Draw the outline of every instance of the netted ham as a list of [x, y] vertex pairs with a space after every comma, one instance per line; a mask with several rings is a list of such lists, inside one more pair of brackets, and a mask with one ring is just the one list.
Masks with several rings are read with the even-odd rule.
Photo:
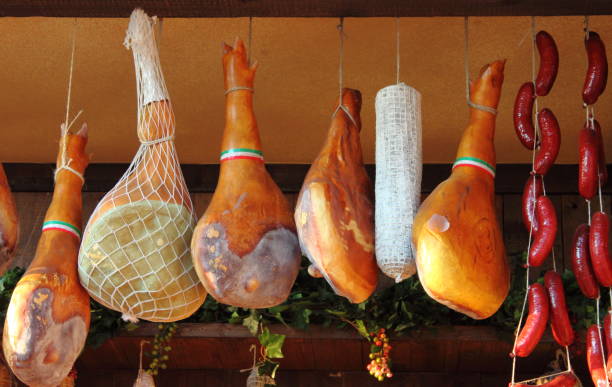
[[373, 192], [371, 183], [363, 164], [359, 133], [361, 129], [360, 111], [361, 105], [361, 94], [358, 90], [344, 89], [342, 95], [341, 106], [336, 109], [325, 144], [309, 170], [299, 194], [295, 212], [295, 219], [302, 250], [312, 263], [308, 270], [310, 274], [316, 277], [324, 276], [336, 293], [347, 298], [355, 304], [367, 299], [376, 288], [378, 270], [374, 256]]
[[238, 39], [232, 47], [225, 45], [223, 60], [226, 94], [226, 123], [222, 141], [220, 174], [218, 184], [209, 206], [197, 225], [191, 245], [194, 263], [199, 276], [210, 295], [222, 303], [248, 308], [266, 308], [282, 303], [288, 296], [299, 270], [300, 252], [291, 210], [285, 197], [266, 170], [256, 121], [253, 109], [253, 84], [256, 65], [249, 65], [244, 44]]
[[21, 381], [31, 386], [56, 387], [67, 377], [84, 346], [90, 322], [90, 303], [88, 294], [80, 284], [77, 271], [77, 260], [82, 222], [82, 205], [81, 190], [84, 171], [88, 163], [85, 147], [87, 142], [87, 128], [85, 124], [76, 135], [64, 134], [60, 141], [60, 153], [57, 164], [56, 182], [53, 197], [44, 219], [43, 228], [34, 259], [14, 290], [6, 315], [3, 337], [4, 355], [13, 372]]
[[125, 318], [164, 322], [176, 321], [187, 317], [200, 307], [206, 295], [193, 267], [189, 246], [195, 224], [193, 206], [181, 170], [173, 139], [175, 134], [175, 117], [161, 69], [154, 33], [153, 22], [142, 10], [137, 9], [131, 15], [125, 45], [133, 50], [138, 89], [138, 135], [141, 145], [128, 170], [112, 190], [107, 193], [96, 208], [86, 227], [79, 256], [79, 274], [83, 285], [94, 299], [112, 309], [123, 312]]
[[19, 225], [16, 207], [3, 166], [0, 163], [0, 275], [6, 271], [12, 261], [14, 252], [18, 242], [19, 234]]

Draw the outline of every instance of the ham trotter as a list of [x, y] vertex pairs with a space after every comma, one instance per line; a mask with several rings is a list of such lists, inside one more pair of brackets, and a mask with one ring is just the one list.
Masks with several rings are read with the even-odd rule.
[[554, 40], [550, 34], [545, 31], [539, 31], [536, 36], [536, 44], [540, 58], [540, 65], [535, 84], [535, 91], [538, 96], [544, 96], [548, 94], [553, 85], [557, 75], [559, 63], [559, 54]]
[[590, 200], [595, 196], [598, 187], [599, 149], [597, 134], [589, 119], [585, 125], [580, 131], [579, 138], [579, 152], [578, 187], [580, 195], [585, 199]]
[[551, 328], [553, 336], [559, 345], [563, 346], [567, 346], [573, 343], [575, 335], [569, 319], [564, 290], [562, 280], [560, 275], [552, 270], [545, 273], [544, 280], [550, 299], [551, 313]]
[[605, 46], [598, 33], [590, 30], [585, 41], [585, 46], [587, 54], [588, 63], [586, 75], [582, 94], [583, 102], [588, 105], [594, 104], [605, 89], [607, 81], [608, 71], [608, 67]]
[[15, 202], [13, 198], [3, 166], [0, 163], [0, 276], [4, 273], [9, 266], [12, 260], [14, 251], [17, 245], [19, 237], [19, 224]]
[[545, 175], [553, 164], [557, 157], [560, 148], [561, 136], [558, 122], [551, 110], [546, 108], [541, 110], [538, 116], [538, 120], [541, 134], [541, 142], [540, 147], [535, 157], [534, 164], [534, 169], [537, 174]]
[[89, 160], [84, 150], [87, 142], [87, 128], [85, 124], [76, 135], [66, 134], [60, 139], [60, 150], [65, 146], [66, 151], [65, 160], [70, 160], [70, 169], [62, 168], [61, 159], [58, 155], [58, 166], [53, 197], [44, 219], [43, 228], [34, 259], [14, 290], [7, 312], [3, 336], [4, 355], [14, 374], [27, 385], [56, 387], [67, 376], [84, 346], [90, 324], [90, 303], [88, 294], [78, 281], [77, 262], [82, 222], [82, 207], [81, 188], [83, 183], [82, 176]]
[[549, 298], [546, 289], [539, 283], [535, 283], [529, 286], [528, 297], [529, 312], [525, 323], [518, 337], [514, 352], [516, 356], [523, 357], [529, 356], [539, 342], [545, 330], [549, 317]]
[[277, 305], [285, 301], [297, 276], [301, 259], [298, 240], [290, 206], [285, 197], [268, 173], [263, 162], [263, 153], [253, 106], [253, 86], [257, 64], [249, 65], [245, 45], [238, 38], [233, 47], [225, 45], [223, 59], [226, 96], [226, 120], [220, 157], [221, 164], [218, 184], [209, 206], [197, 225], [191, 243], [193, 260], [198, 276], [210, 294], [218, 301], [226, 304], [247, 308], [264, 308]]
[[[494, 139], [496, 115], [488, 110], [482, 110], [477, 107], [470, 107], [470, 121], [461, 139], [450, 177], [438, 185], [422, 204], [413, 222], [413, 242], [416, 249], [416, 259], [419, 278], [425, 290], [434, 300], [478, 320], [489, 317], [500, 307], [506, 297], [509, 287], [509, 270], [500, 226], [496, 214], [494, 198], [495, 156]], [[496, 61], [484, 67], [479, 78], [472, 83], [470, 94], [473, 103], [496, 109], [498, 104], [503, 80], [504, 61]]]
[[589, 246], [592, 266], [596, 277], [600, 284], [605, 287], [612, 287], [612, 264], [609, 249], [609, 227], [610, 221], [608, 215], [602, 212], [595, 212], [591, 218], [591, 226], [589, 240]]
[[606, 370], [604, 366], [604, 355], [602, 345], [603, 337], [600, 336], [601, 330], [599, 326], [595, 324], [593, 324], [588, 328], [586, 336], [587, 362], [590, 374], [595, 387], [607, 387], [609, 386], [606, 380]]
[[591, 265], [591, 261], [589, 245], [589, 239], [590, 227], [586, 224], [580, 224], [577, 228], [574, 234], [572, 246], [572, 269], [576, 278], [576, 280], [582, 292], [587, 298], [596, 299], [600, 293], [599, 284], [595, 276]]
[[515, 101], [513, 114], [514, 126], [517, 136], [522, 144], [528, 149], [533, 150], [535, 138], [535, 133], [532, 115], [533, 107], [535, 99], [535, 94], [533, 82], [525, 82], [520, 88], [517, 94]]
[[308, 273], [324, 276], [336, 293], [347, 298], [354, 303], [364, 302], [376, 288], [378, 270], [374, 255], [374, 215], [372, 186], [363, 164], [360, 136], [361, 124], [360, 116], [361, 102], [361, 92], [351, 89], [343, 89], [342, 102], [346, 110], [336, 110], [325, 144], [312, 165], [305, 179], [296, 204], [295, 219], [302, 250], [312, 263]]
[[542, 195], [536, 201], [535, 215], [538, 225], [538, 230], [534, 235], [533, 241], [529, 253], [529, 266], [535, 267], [540, 266], [552, 251], [557, 231], [558, 223], [555, 209], [553, 204], [549, 197]]

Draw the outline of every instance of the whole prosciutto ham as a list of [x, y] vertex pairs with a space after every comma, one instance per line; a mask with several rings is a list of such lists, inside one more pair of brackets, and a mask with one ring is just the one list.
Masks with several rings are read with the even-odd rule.
[[58, 157], [58, 167], [53, 197], [44, 220], [43, 228], [34, 259], [14, 290], [7, 312], [3, 336], [4, 355], [14, 374], [22, 381], [31, 386], [57, 387], [70, 372], [85, 343], [90, 323], [89, 295], [80, 284], [77, 271], [77, 261], [82, 221], [82, 204], [81, 189], [83, 182], [82, 176], [88, 163], [85, 147], [87, 142], [87, 125], [83, 126], [76, 135], [66, 134], [61, 137], [60, 149], [65, 148], [69, 168], [62, 168], [62, 156]]
[[19, 226], [17, 212], [15, 202], [13, 198], [3, 166], [0, 163], [0, 275], [4, 273], [12, 261], [14, 251], [17, 245], [19, 236]]
[[372, 186], [363, 164], [359, 133], [361, 129], [360, 111], [361, 105], [361, 93], [357, 90], [345, 88], [342, 94], [343, 109], [338, 108], [333, 118], [326, 142], [308, 172], [299, 195], [295, 212], [295, 217], [301, 248], [312, 263], [308, 270], [311, 275], [317, 277], [325, 277], [337, 294], [345, 297], [354, 303], [359, 303], [367, 299], [376, 288], [378, 270], [374, 255], [373, 193]]
[[496, 116], [490, 110], [498, 106], [503, 80], [504, 61], [497, 61], [484, 67], [480, 76], [471, 87], [471, 100], [476, 107], [470, 107], [470, 120], [460, 142], [455, 163], [450, 177], [438, 185], [422, 204], [415, 218], [413, 228], [413, 239], [417, 252], [416, 262], [419, 278], [426, 292], [437, 301], [475, 319], [482, 319], [491, 316], [502, 304], [509, 290], [509, 270], [500, 226], [495, 212], [494, 193], [495, 161], [494, 137]]
[[232, 47], [225, 45], [223, 60], [226, 92], [226, 123], [222, 144], [220, 174], [218, 184], [210, 204], [195, 229], [191, 245], [194, 263], [198, 275], [209, 294], [222, 303], [247, 308], [266, 308], [282, 303], [288, 296], [298, 272], [300, 261], [300, 252], [291, 211], [288, 202], [266, 170], [256, 121], [253, 109], [253, 86], [256, 64], [249, 66], [244, 43], [238, 39]]

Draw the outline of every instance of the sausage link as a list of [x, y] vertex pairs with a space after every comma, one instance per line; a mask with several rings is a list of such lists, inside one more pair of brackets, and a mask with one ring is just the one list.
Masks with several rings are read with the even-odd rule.
[[549, 271], [545, 273], [544, 282], [550, 298], [551, 315], [551, 328], [553, 336], [559, 345], [563, 346], [567, 346], [572, 344], [574, 340], [574, 331], [570, 323], [561, 276], [557, 273], [553, 271]]
[[537, 198], [543, 194], [543, 188], [541, 176], [535, 175], [530, 175], [525, 184], [522, 199], [522, 216], [524, 225], [527, 231], [528, 232], [532, 231], [534, 234], [537, 233], [539, 225], [535, 213], [535, 205]]
[[600, 344], [600, 327], [593, 323], [587, 330], [586, 338], [587, 362], [590, 374], [593, 382], [596, 387], [609, 387], [606, 378], [606, 371], [604, 365], [603, 349]]
[[549, 197], [543, 195], [537, 198], [536, 203], [535, 213], [538, 224], [538, 231], [534, 235], [533, 241], [529, 253], [529, 266], [534, 267], [540, 266], [548, 256], [552, 250], [556, 235], [558, 226], [555, 208]]
[[611, 316], [612, 310], [608, 310], [604, 319], [604, 340], [603, 340], [605, 347], [606, 353], [608, 354], [606, 363], [607, 365], [607, 371], [609, 379], [612, 377], [612, 314]]
[[599, 168], [598, 168], [600, 183], [603, 188], [606, 185], [608, 177], [607, 165], [606, 162], [604, 146], [603, 137], [601, 127], [598, 121], [594, 119], [593, 123], [594, 128], [598, 145], [598, 164]]
[[522, 144], [528, 149], [533, 150], [535, 138], [535, 133], [532, 116], [533, 107], [535, 99], [535, 94], [533, 82], [526, 82], [520, 87], [515, 100], [513, 115], [514, 126], [517, 136]]
[[598, 175], [598, 168], [599, 164], [598, 157], [599, 145], [597, 139], [596, 132], [588, 119], [585, 125], [580, 131], [579, 136], [579, 162], [578, 185], [579, 192], [582, 197], [588, 200], [592, 199], [595, 195], [597, 191]]
[[529, 312], [525, 323], [518, 337], [516, 346], [514, 352], [516, 356], [523, 357], [529, 356], [539, 342], [545, 330], [549, 317], [549, 299], [545, 288], [539, 283], [535, 283], [529, 286], [528, 297]]
[[545, 175], [553, 164], [557, 157], [559, 151], [561, 138], [559, 125], [556, 118], [550, 109], [544, 108], [539, 112], [538, 119], [541, 135], [541, 141], [540, 148], [535, 157], [534, 164], [534, 168], [537, 174]]
[[545, 96], [550, 92], [557, 75], [559, 63], [559, 56], [556, 44], [552, 36], [545, 31], [539, 31], [536, 36], [536, 44], [540, 59], [539, 71], [535, 83], [535, 91], [538, 96]]
[[[550, 381], [544, 384], [540, 384], [539, 387], [575, 387], [579, 386], [577, 377], [572, 373], [565, 373], [560, 375], [559, 375], [554, 378]], [[508, 387], [534, 387], [530, 384], [519, 384], [515, 383], [515, 384], [510, 383]]]
[[591, 225], [589, 241], [589, 246], [592, 266], [596, 277], [600, 284], [605, 287], [609, 287], [612, 286], [612, 263], [610, 259], [608, 242], [609, 218], [606, 213], [596, 212], [591, 216]]
[[572, 269], [576, 278], [576, 280], [582, 292], [587, 298], [596, 299], [600, 293], [599, 284], [596, 279], [591, 266], [591, 260], [589, 250], [589, 226], [586, 224], [582, 224], [577, 227], [573, 237], [572, 250]]
[[605, 48], [604, 44], [600, 37], [596, 32], [590, 31], [585, 42], [585, 46], [587, 54], [588, 64], [583, 90], [582, 97], [585, 104], [590, 105], [594, 104], [605, 89], [607, 81], [608, 71], [608, 66]]

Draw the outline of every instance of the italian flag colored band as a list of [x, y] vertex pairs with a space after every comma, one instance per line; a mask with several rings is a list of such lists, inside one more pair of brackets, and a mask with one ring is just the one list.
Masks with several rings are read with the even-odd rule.
[[71, 234], [75, 236], [79, 239], [81, 238], [81, 231], [76, 227], [66, 222], [53, 220], [51, 221], [47, 221], [43, 223], [42, 231], [54, 230], [63, 231]]
[[465, 166], [474, 167], [482, 170], [489, 174], [491, 177], [495, 178], [495, 168], [490, 164], [482, 160], [476, 158], [470, 157], [463, 157], [457, 159], [453, 165], [453, 169], [460, 166]]
[[263, 162], [263, 153], [259, 150], [250, 149], [246, 148], [234, 148], [221, 152], [220, 159], [221, 162], [226, 161], [237, 159], [249, 159], [261, 161]]

